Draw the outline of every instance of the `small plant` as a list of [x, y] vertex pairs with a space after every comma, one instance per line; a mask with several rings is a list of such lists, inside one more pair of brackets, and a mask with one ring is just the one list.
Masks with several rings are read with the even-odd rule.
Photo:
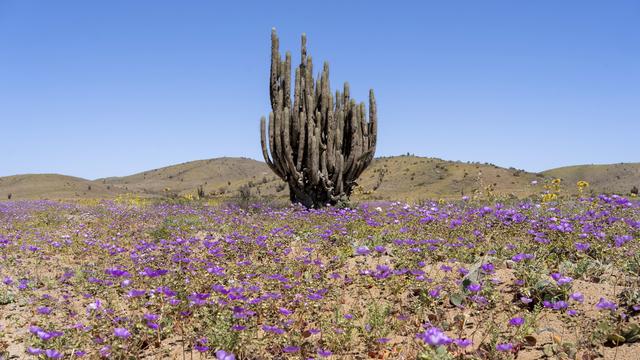
[[197, 195], [199, 199], [202, 199], [206, 197], [206, 195], [204, 189], [202, 185], [199, 185], [197, 189]]

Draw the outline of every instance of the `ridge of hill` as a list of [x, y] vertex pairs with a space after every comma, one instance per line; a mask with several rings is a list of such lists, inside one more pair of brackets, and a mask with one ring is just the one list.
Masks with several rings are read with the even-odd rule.
[[0, 177], [0, 195], [2, 200], [10, 198], [15, 200], [30, 199], [59, 199], [82, 198], [108, 198], [116, 196], [122, 192], [120, 189], [114, 188], [85, 179], [71, 176], [56, 174], [22, 174], [12, 176]]
[[[489, 188], [497, 194], [525, 197], [541, 191], [543, 182], [552, 178], [562, 178], [566, 191], [576, 192], [575, 183], [580, 180], [590, 182], [590, 191], [627, 194], [633, 186], [640, 187], [640, 163], [625, 163], [605, 165], [581, 165], [556, 168], [537, 173], [511, 168], [504, 168], [492, 164], [455, 161], [405, 155], [376, 158], [359, 179], [353, 197], [357, 200], [390, 200], [413, 201], [437, 198], [456, 198]], [[262, 162], [246, 158], [223, 157], [219, 158], [192, 161], [150, 170], [123, 177], [111, 177], [93, 180], [57, 174], [29, 174], [0, 177], [0, 199], [5, 200], [11, 195], [11, 199], [46, 199], [113, 198], [125, 194], [132, 194], [144, 197], [164, 197], [170, 195], [196, 194], [200, 186], [208, 196], [219, 197], [235, 196], [242, 187], [249, 188], [254, 195], [285, 199], [289, 196], [287, 186]]]
[[640, 189], [640, 163], [618, 163], [616, 164], [592, 165], [582, 165], [562, 167], [544, 171], [543, 175], [561, 179], [567, 183], [574, 184], [578, 181], [583, 180], [589, 182], [591, 188], [595, 189], [599, 192], [628, 194], [634, 186]]

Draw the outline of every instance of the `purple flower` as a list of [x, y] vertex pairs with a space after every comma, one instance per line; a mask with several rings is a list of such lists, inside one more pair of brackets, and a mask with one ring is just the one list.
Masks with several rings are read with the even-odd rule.
[[515, 255], [510, 259], [513, 261], [517, 263], [522, 261], [528, 259], [532, 258], [533, 256], [529, 254], [520, 253]]
[[568, 304], [564, 301], [560, 300], [552, 304], [552, 308], [555, 310], [560, 310], [564, 309], [568, 307]]
[[485, 263], [487, 264], [482, 264], [481, 267], [482, 271], [488, 274], [491, 274], [495, 272], [495, 267], [494, 265], [490, 263]]
[[32, 355], [39, 355], [44, 353], [44, 350], [39, 348], [32, 347], [28, 347], [26, 352]]
[[532, 302], [534, 300], [532, 299], [524, 296], [523, 295], [520, 299], [521, 302], [525, 304], [528, 304]]
[[579, 292], [575, 292], [570, 295], [570, 298], [575, 301], [581, 303], [584, 301], [584, 295]]
[[356, 250], [356, 254], [361, 255], [368, 255], [370, 252], [369, 248], [366, 246], [359, 246]]
[[150, 313], [147, 313], [143, 315], [143, 317], [144, 319], [150, 321], [157, 321], [159, 319], [159, 315]]
[[99, 351], [100, 355], [103, 357], [109, 357], [111, 353], [111, 346], [107, 345], [104, 345]]
[[269, 332], [274, 333], [280, 335], [285, 333], [286, 332], [282, 329], [281, 329], [276, 326], [267, 325], [263, 325], [262, 328], [265, 332]]
[[52, 312], [52, 310], [51, 308], [46, 306], [42, 306], [37, 309], [37, 311], [39, 314], [48, 315]]
[[377, 342], [383, 344], [385, 344], [389, 342], [391, 340], [388, 338], [380, 338], [376, 339]]
[[513, 344], [509, 343], [504, 343], [500, 344], [497, 344], [496, 346], [496, 350], [501, 352], [505, 352], [510, 351], [513, 349]]
[[632, 236], [628, 235], [624, 235], [622, 236], [616, 236], [615, 239], [615, 247], [620, 247], [630, 240], [632, 240]]
[[386, 249], [384, 246], [378, 245], [374, 247], [374, 249], [376, 252], [383, 253], [387, 250]]
[[143, 290], [133, 289], [128, 292], [128, 297], [129, 297], [133, 298], [142, 296], [146, 294], [146, 290]]
[[328, 357], [332, 355], [332, 352], [330, 350], [324, 349], [318, 349], [317, 354], [321, 357]]
[[215, 352], [216, 358], [216, 360], [235, 360], [235, 356], [233, 353], [224, 351], [225, 350], [219, 350]]
[[613, 302], [609, 301], [602, 297], [601, 297], [599, 301], [596, 305], [596, 308], [603, 310], [609, 310], [614, 311], [617, 309], [617, 305]]
[[20, 290], [24, 290], [28, 289], [28, 281], [30, 280], [24, 279], [20, 279], [19, 282], [18, 289]]
[[131, 336], [131, 334], [129, 330], [125, 328], [115, 328], [114, 330], [114, 334], [116, 337], [123, 338], [127, 338]]
[[294, 311], [289, 310], [285, 308], [279, 308], [279, 312], [283, 315], [288, 316], [294, 313], [292, 312]]
[[116, 268], [110, 268], [105, 270], [105, 273], [113, 277], [129, 277], [131, 276], [130, 273], [125, 270], [120, 269]]
[[570, 277], [566, 276], [559, 277], [556, 281], [559, 286], [562, 286], [570, 283], [574, 280]]
[[296, 346], [294, 346], [290, 345], [283, 348], [283, 352], [288, 353], [292, 353], [300, 351], [300, 347]]
[[458, 347], [464, 348], [470, 346], [472, 343], [473, 342], [469, 339], [455, 339], [454, 342]]
[[37, 331], [36, 335], [41, 339], [45, 341], [47, 341], [52, 338], [55, 337], [49, 332], [48, 332], [40, 330], [41, 331]]
[[325, 289], [322, 289], [315, 292], [311, 292], [311, 293], [307, 295], [307, 298], [313, 301], [315, 301], [323, 299], [323, 295], [327, 292], [326, 291]]
[[181, 300], [173, 298], [169, 300], [169, 304], [173, 306], [174, 306], [178, 305], [181, 301]]
[[205, 305], [207, 301], [206, 300], [210, 297], [210, 293], [193, 293], [186, 297], [190, 302], [192, 305], [199, 306]]
[[585, 243], [577, 242], [574, 244], [577, 251], [585, 252], [586, 251], [590, 248], [590, 244], [589, 243]]
[[164, 275], [168, 272], [168, 270], [162, 269], [156, 269], [156, 270], [145, 267], [143, 271], [139, 272], [140, 275], [146, 276], [151, 278], [158, 277]]
[[207, 352], [209, 349], [208, 345], [207, 347], [206, 345], [208, 341], [206, 338], [202, 338], [200, 339], [199, 339], [194, 347], [198, 352]]
[[417, 334], [417, 337], [429, 345], [435, 346], [444, 345], [451, 343], [452, 341], [446, 334], [439, 329], [435, 327], [431, 327], [423, 333]]
[[54, 349], [49, 349], [45, 350], [45, 355], [50, 359], [60, 359], [64, 356], [61, 353]]
[[467, 286], [467, 290], [471, 292], [477, 292], [481, 291], [482, 288], [480, 284], [474, 283]]
[[515, 317], [511, 319], [510, 318], [509, 325], [518, 327], [524, 324], [524, 322], [525, 322], [523, 317]]
[[195, 346], [194, 344], [194, 349], [199, 352], [207, 352], [209, 349], [209, 347], [205, 345], [196, 344]]

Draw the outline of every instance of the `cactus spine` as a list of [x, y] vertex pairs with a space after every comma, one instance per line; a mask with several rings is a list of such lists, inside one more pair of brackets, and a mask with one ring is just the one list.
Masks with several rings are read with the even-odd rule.
[[356, 180], [371, 162], [375, 154], [377, 127], [377, 111], [373, 89], [369, 93], [369, 113], [367, 118], [364, 103], [357, 104], [355, 100], [350, 98], [349, 84], [345, 82], [343, 92], [337, 91], [334, 98], [329, 86], [329, 65], [325, 61], [321, 75], [314, 81], [312, 58], [306, 53], [306, 35], [302, 34], [301, 63], [295, 70], [293, 104], [291, 100], [291, 55], [288, 50], [283, 61], [279, 51], [279, 40], [274, 27], [271, 36], [270, 98], [272, 110], [269, 114], [268, 127], [264, 115], [260, 123], [262, 152], [267, 165], [289, 185], [291, 201], [313, 209], [347, 200], [356, 184]]

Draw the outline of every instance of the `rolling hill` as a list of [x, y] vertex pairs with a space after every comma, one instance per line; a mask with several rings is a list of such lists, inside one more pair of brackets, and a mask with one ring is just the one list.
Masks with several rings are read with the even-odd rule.
[[617, 163], [619, 164], [597, 165], [584, 165], [563, 167], [544, 171], [543, 174], [550, 177], [560, 178], [567, 183], [574, 184], [581, 179], [589, 182], [591, 187], [599, 192], [612, 193], [629, 193], [633, 186], [640, 188], [640, 163]]
[[[437, 198], [456, 198], [489, 188], [495, 193], [520, 197], [525, 197], [541, 191], [543, 182], [555, 178], [561, 178], [567, 191], [576, 192], [575, 183], [580, 180], [588, 181], [592, 192], [628, 193], [634, 185], [640, 187], [640, 163], [629, 163], [606, 165], [579, 165], [548, 170], [541, 173], [532, 173], [512, 168], [503, 168], [495, 165], [454, 161], [412, 156], [377, 157], [359, 179], [353, 198], [357, 200], [391, 200], [414, 201]], [[134, 194], [144, 197], [159, 197], [195, 194], [200, 186], [208, 196], [225, 198], [235, 196], [241, 187], [248, 186], [254, 195], [286, 199], [289, 191], [284, 183], [272, 173], [265, 163], [247, 158], [224, 158], [193, 161], [151, 170], [123, 177], [114, 177], [92, 180], [56, 174], [34, 174], [0, 177], [0, 199], [6, 200], [10, 193], [13, 200], [26, 199], [54, 199], [111, 198], [125, 194]]]
[[15, 200], [18, 199], [61, 199], [84, 198], [108, 198], [116, 196], [123, 192], [119, 189], [92, 181], [76, 177], [54, 174], [26, 174], [3, 177], [0, 177], [0, 195], [3, 200], [10, 198]]

